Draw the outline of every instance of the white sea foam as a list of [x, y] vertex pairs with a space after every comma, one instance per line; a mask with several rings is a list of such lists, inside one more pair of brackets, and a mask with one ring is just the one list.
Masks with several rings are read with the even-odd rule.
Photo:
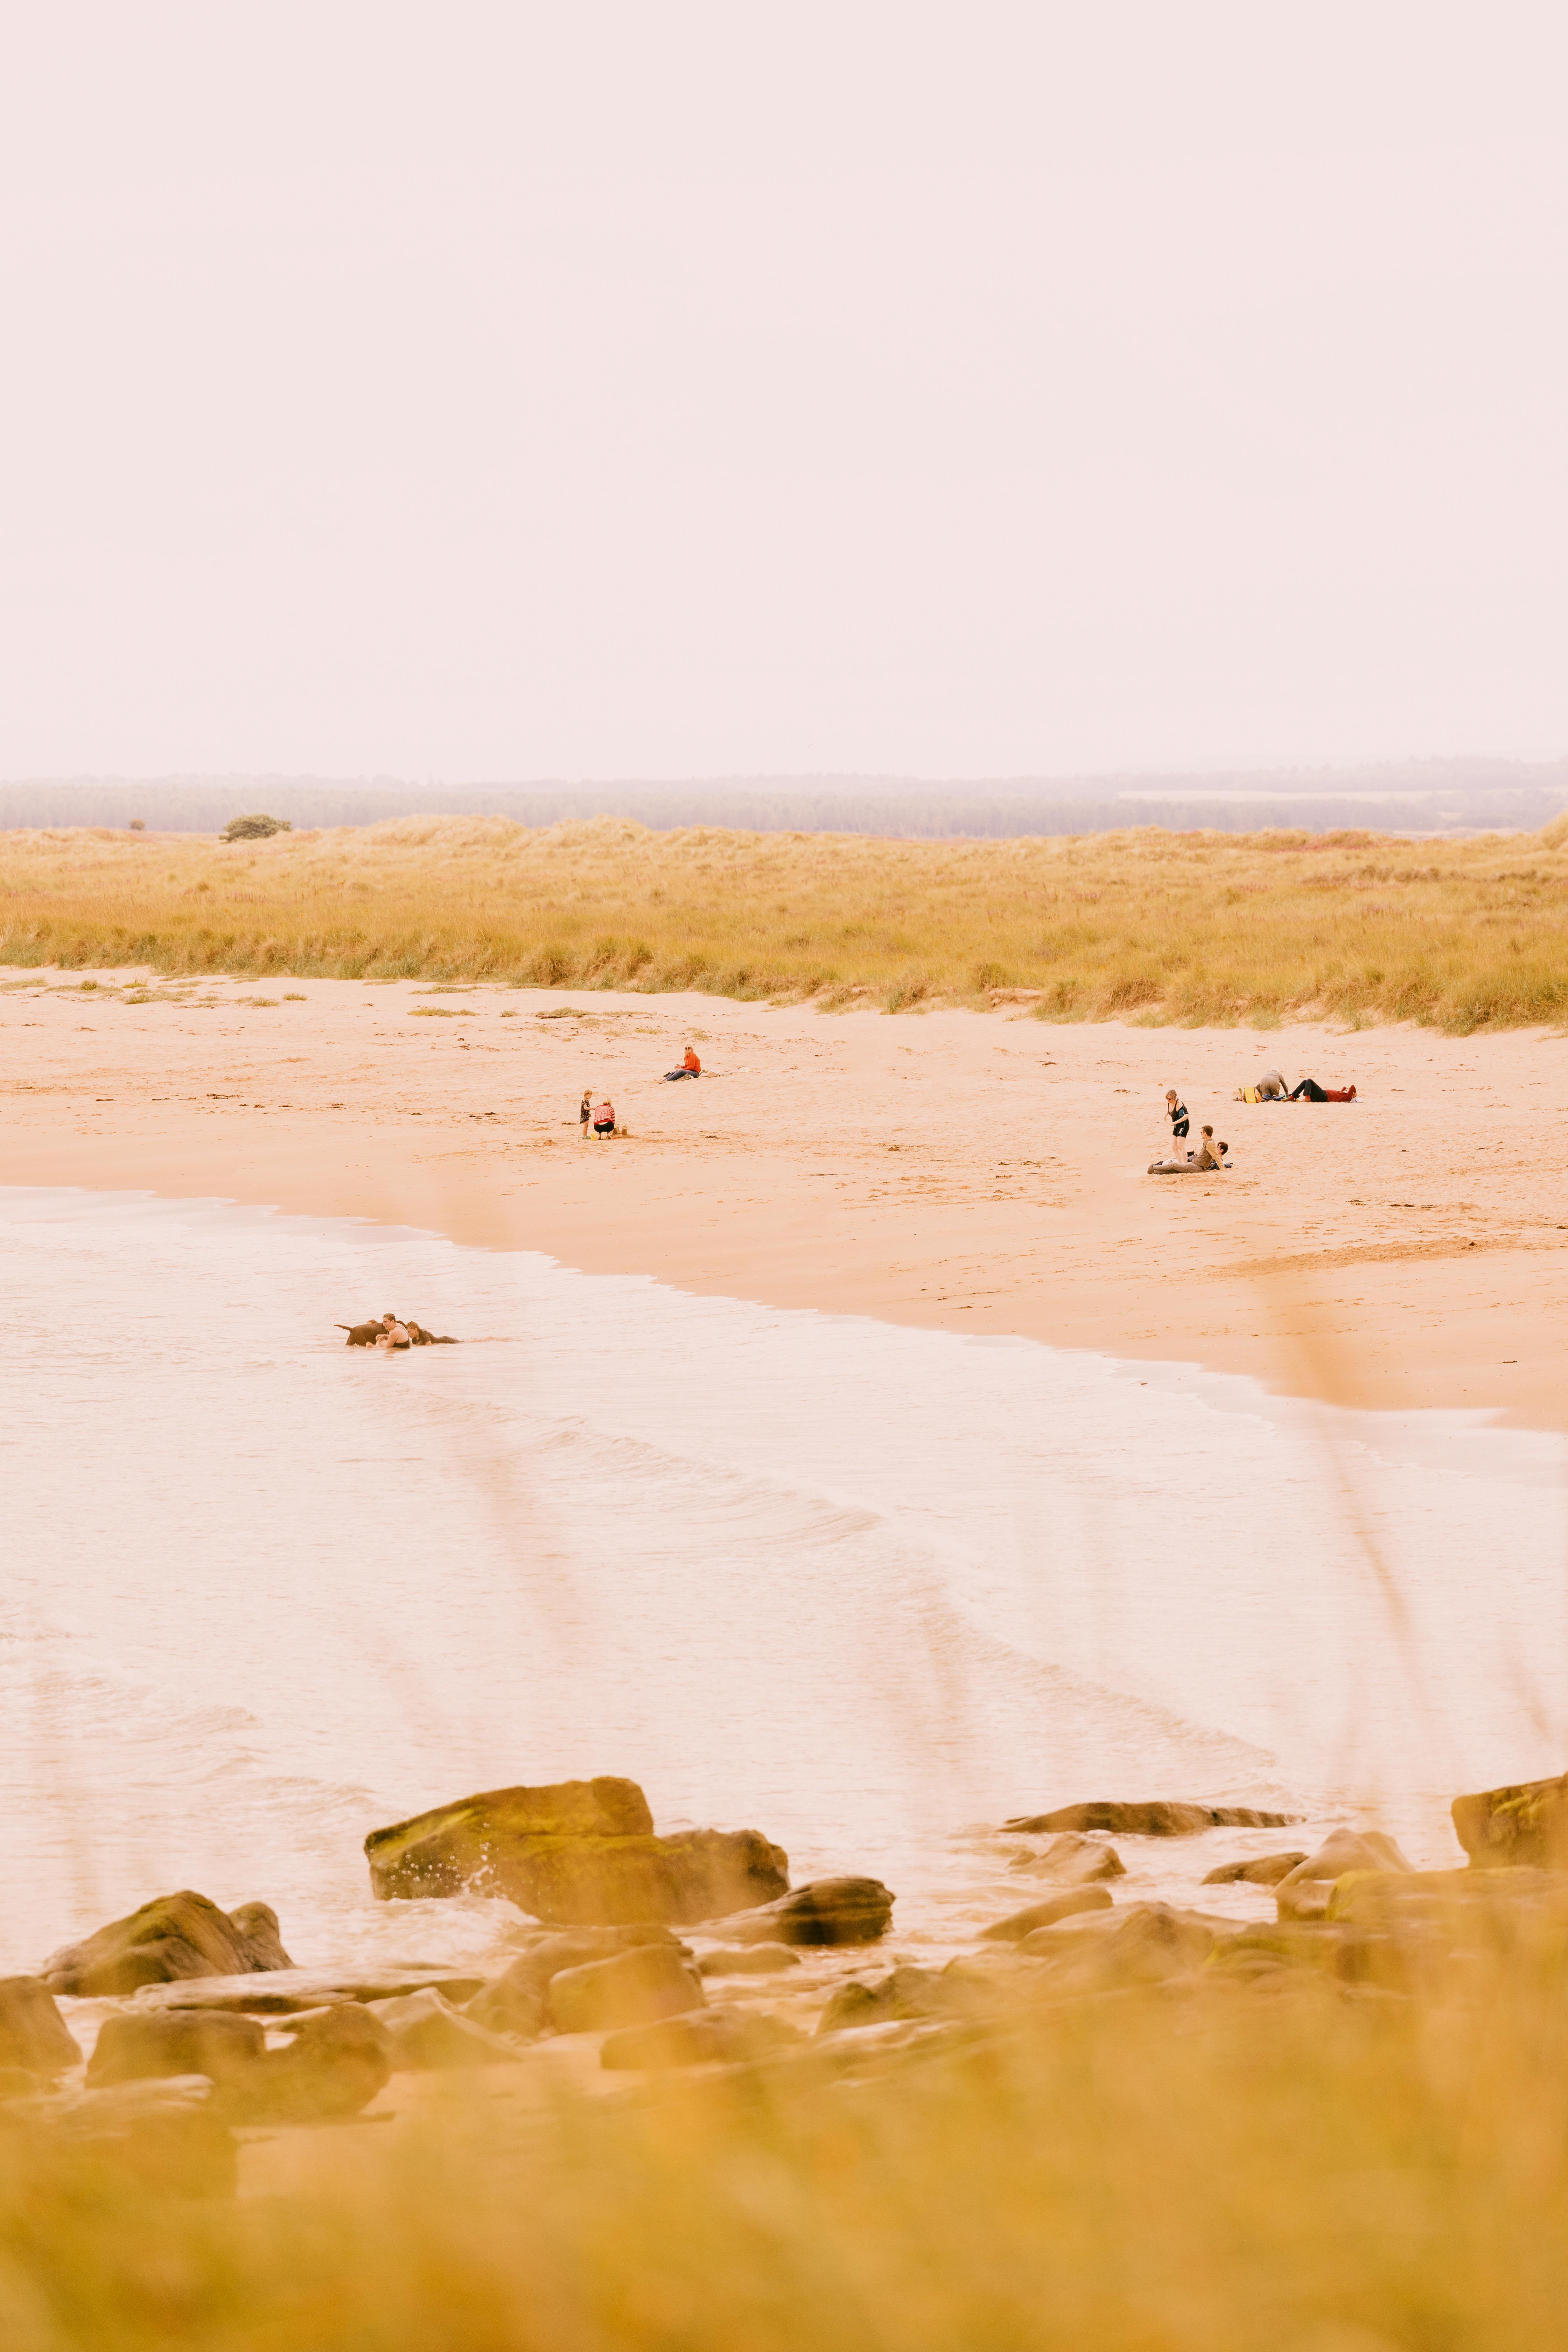
[[[476, 1950], [496, 1936], [505, 1906], [372, 1904], [359, 1849], [365, 1829], [479, 1787], [609, 1771], [640, 1780], [660, 1822], [757, 1825], [789, 1848], [795, 1875], [867, 1868], [899, 1889], [900, 1935], [934, 1938], [1020, 1895], [999, 1821], [1079, 1797], [1171, 1795], [1301, 1811], [1310, 1824], [1370, 1806], [1434, 1860], [1451, 1849], [1441, 1810], [1453, 1790], [1562, 1768], [1568, 1705], [1563, 1442], [1457, 1414], [1356, 1415], [1273, 1400], [1249, 1381], [684, 1294], [407, 1232], [128, 1195], [1, 1192], [5, 1575], [0, 1605], [1, 1965], [32, 1968], [49, 1946], [174, 1885], [276, 1903], [299, 1958]], [[395, 1307], [471, 1343], [393, 1358], [346, 1349], [330, 1326]], [[1189, 1884], [1211, 1852], [1123, 1843], [1138, 1885]]]

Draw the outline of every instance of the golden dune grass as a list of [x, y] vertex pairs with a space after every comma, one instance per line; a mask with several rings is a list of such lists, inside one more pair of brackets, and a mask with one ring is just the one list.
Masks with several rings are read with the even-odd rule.
[[503, 818], [405, 820], [224, 846], [207, 838], [84, 830], [0, 835], [0, 961], [13, 965], [435, 979], [815, 997], [828, 1010], [857, 1002], [897, 1011], [940, 1000], [985, 1005], [1001, 991], [1030, 991], [1041, 1017], [1270, 1024], [1285, 1018], [1411, 1019], [1456, 1030], [1561, 1021], [1568, 1005], [1568, 817], [1537, 835], [1423, 844], [1355, 834], [1173, 835], [1148, 829], [1084, 838], [949, 841], [736, 833], [700, 827], [660, 835], [614, 818], [529, 830]]
[[155, 2181], [40, 2159], [0, 2130], [0, 2333], [16, 2352], [1556, 2352], [1568, 2288], [1568, 2086], [1559, 1953], [1545, 1971], [1475, 1964], [1473, 1985], [1436, 2001], [1337, 1990], [1300, 1971], [1271, 1988], [1113, 1994], [1034, 2014], [992, 2044], [859, 2082], [800, 2071], [654, 2085], [521, 2116], [460, 2083], [405, 2136], [341, 2127], [270, 2156], [260, 2196], [234, 2202], [173, 2200]]

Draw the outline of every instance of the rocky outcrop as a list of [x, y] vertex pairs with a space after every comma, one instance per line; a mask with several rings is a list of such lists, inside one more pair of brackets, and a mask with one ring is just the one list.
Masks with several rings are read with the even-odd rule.
[[602, 2063], [607, 2069], [661, 2069], [706, 2063], [750, 2063], [773, 2057], [799, 2045], [803, 2038], [798, 2029], [772, 2013], [723, 2009], [697, 2011], [608, 2035], [602, 2051]]
[[1282, 1877], [1275, 1887], [1278, 1916], [1282, 1920], [1319, 1920], [1326, 1918], [1332, 1883], [1349, 1872], [1410, 1873], [1412, 1867], [1392, 1839], [1384, 1833], [1340, 1828], [1332, 1831], [1318, 1851]]
[[1547, 1870], [1568, 1868], [1568, 1776], [1562, 1776], [1455, 1798], [1450, 1810], [1458, 1841], [1475, 1867], [1481, 1868], [1531, 1866]]
[[1112, 1896], [1102, 1885], [1091, 1885], [1068, 1890], [1058, 1895], [1026, 1906], [1009, 1915], [982, 1931], [982, 1941], [1018, 1944], [1037, 1928], [1052, 1926], [1068, 1917], [1112, 1907]]
[[253, 2073], [267, 2050], [264, 2027], [254, 2018], [224, 2011], [153, 2011], [116, 2012], [104, 2021], [88, 2069], [87, 2084], [94, 2088], [141, 2079], [204, 2074], [216, 2085], [227, 2085]]
[[135, 2007], [105, 2019], [88, 2072], [89, 2087], [96, 2089], [160, 2078], [207, 2077], [220, 2095], [221, 2112], [237, 2122], [305, 2123], [331, 2120], [357, 2113], [384, 2086], [392, 2068], [391, 2040], [380, 2023], [362, 2005], [342, 2003], [288, 2021], [293, 2038], [285, 2049], [268, 2049], [264, 2027], [258, 2019], [231, 2011]]
[[365, 2004], [432, 1986], [458, 2004], [480, 1991], [486, 1980], [480, 1972], [392, 1965], [380, 1969], [330, 1970], [290, 1969], [237, 1976], [195, 1979], [144, 1988], [138, 1996], [139, 2005], [174, 2009], [227, 2010], [279, 2018], [346, 2003]]
[[1125, 1867], [1115, 1850], [1097, 1839], [1072, 1831], [1056, 1836], [1049, 1846], [1039, 1853], [1016, 1855], [1010, 1865], [1013, 1869], [1047, 1877], [1058, 1884], [1081, 1886], [1125, 1875]]
[[141, 2195], [150, 2189], [163, 2194], [208, 2199], [234, 2194], [237, 2174], [236, 2145], [227, 2116], [208, 2077], [188, 2075], [133, 2082], [65, 2095], [18, 2102], [7, 2108], [7, 2118], [38, 2132], [40, 2142], [86, 2160], [100, 2181], [109, 2175]]
[[1243, 1883], [1272, 1887], [1309, 1859], [1304, 1852], [1297, 1850], [1221, 1864], [1205, 1874], [1201, 1883], [1205, 1885]]
[[902, 2020], [929, 2018], [942, 2013], [950, 2007], [940, 1972], [903, 1964], [895, 1966], [887, 1976], [870, 1984], [851, 1979], [836, 1986], [818, 2020], [817, 2032], [820, 2036]]
[[1160, 1836], [1189, 1835], [1217, 1827], [1257, 1828], [1288, 1826], [1291, 1816], [1242, 1808], [1215, 1808], [1168, 1801], [1095, 1801], [1063, 1807], [1035, 1816], [1015, 1818], [1002, 1825], [1006, 1832], [1024, 1834], [1096, 1831], [1116, 1834]]
[[1330, 1889], [1326, 1915], [1328, 1921], [1391, 1929], [1402, 1935], [1497, 1944], [1511, 1941], [1517, 1924], [1527, 1917], [1546, 1916], [1568, 1920], [1568, 1873], [1542, 1871], [1522, 1865], [1506, 1870], [1398, 1871], [1353, 1871], [1338, 1876]]
[[277, 1916], [266, 1904], [246, 1904], [230, 1916], [204, 1895], [187, 1890], [153, 1901], [79, 1943], [60, 1948], [45, 1962], [41, 1973], [49, 1992], [82, 1996], [125, 1995], [145, 1986], [189, 1979], [266, 1971], [292, 1966], [280, 1942]]
[[545, 2000], [551, 2022], [558, 2032], [591, 2032], [645, 2024], [706, 2006], [706, 1995], [700, 1978], [677, 1949], [661, 1946], [647, 1946], [556, 1972], [550, 1979]]
[[1223, 1926], [1162, 1903], [1144, 1903], [1107, 1913], [1093, 1914], [1033, 1931], [1017, 1948], [1027, 1958], [1051, 1960], [1056, 1966], [1050, 1983], [1064, 1990], [1158, 1983], [1186, 1974], [1208, 1959]]
[[752, 1943], [777, 1942], [802, 1947], [864, 1944], [879, 1940], [889, 1930], [895, 1897], [881, 1882], [868, 1877], [847, 1876], [814, 1881], [774, 1901], [714, 1923], [715, 1930], [731, 1941]]
[[38, 1977], [20, 1976], [0, 1979], [0, 2068], [21, 2071], [30, 2077], [51, 2078], [79, 2063], [81, 2051], [64, 2022], [51, 1991]]
[[724, 1947], [704, 1953], [699, 1962], [699, 1973], [705, 1979], [726, 1976], [769, 1974], [800, 1967], [799, 1952], [781, 1943], [767, 1943]]
[[543, 1993], [503, 1978], [487, 1986], [465, 2006], [462, 2014], [488, 2031], [518, 2041], [531, 2042], [539, 2038], [546, 2024], [546, 2007]]
[[392, 2069], [445, 2069], [514, 2062], [519, 2054], [513, 2045], [481, 2020], [458, 2010], [440, 1992], [427, 1989], [373, 2004], [371, 2012], [387, 2035]]
[[490, 1982], [468, 2006], [465, 2014], [492, 2031], [532, 2040], [543, 2028], [547, 2015], [546, 1992], [552, 1978], [566, 1969], [579, 1968], [628, 1950], [658, 1945], [673, 1952], [683, 1962], [690, 1960], [689, 1948], [677, 1940], [669, 1929], [657, 1925], [637, 1924], [620, 1927], [580, 1928], [537, 1938], [513, 1961], [500, 1978]]
[[700, 1830], [658, 1837], [643, 1791], [630, 1780], [604, 1777], [551, 1786], [502, 1789], [467, 1798], [371, 1833], [364, 1842], [374, 1893], [384, 1899], [441, 1896], [469, 1891], [507, 1897], [535, 1917], [554, 1924], [699, 1921], [782, 1894], [788, 1886], [787, 1855], [758, 1832]]
[[229, 2088], [226, 2104], [238, 2119], [254, 2122], [308, 2124], [335, 2121], [360, 2113], [387, 2084], [393, 2067], [389, 2035], [367, 2007], [355, 2002], [342, 2002], [288, 2020], [291, 2038], [288, 2047], [267, 2051], [254, 2071]]

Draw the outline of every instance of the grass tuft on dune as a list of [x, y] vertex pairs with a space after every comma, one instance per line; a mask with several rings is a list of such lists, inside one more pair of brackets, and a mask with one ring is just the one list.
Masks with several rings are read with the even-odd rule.
[[1363, 834], [1173, 835], [1149, 828], [1089, 837], [920, 841], [693, 828], [661, 834], [611, 817], [530, 830], [505, 818], [414, 819], [239, 843], [87, 829], [0, 835], [0, 962], [16, 966], [426, 980], [815, 999], [823, 1007], [914, 1011], [937, 1003], [1030, 1005], [1040, 1018], [1268, 1025], [1288, 1019], [1409, 1020], [1454, 1031], [1561, 1023], [1568, 1013], [1568, 817], [1538, 835], [1421, 843]]
[[1540, 1970], [1474, 1959], [1473, 1984], [1434, 2000], [1324, 1983], [1311, 1969], [1175, 1997], [1160, 1988], [1027, 2007], [1001, 2035], [922, 2063], [839, 2059], [616, 2087], [608, 2100], [563, 2092], [525, 2108], [457, 2077], [391, 2131], [325, 2129], [251, 2151], [249, 2191], [237, 2202], [173, 2198], [150, 2173], [92, 2174], [0, 2129], [0, 2329], [10, 2352], [1393, 2352], [1396, 2346], [1545, 2352], [1560, 2344], [1568, 2274], [1567, 2075], [1559, 1952]]

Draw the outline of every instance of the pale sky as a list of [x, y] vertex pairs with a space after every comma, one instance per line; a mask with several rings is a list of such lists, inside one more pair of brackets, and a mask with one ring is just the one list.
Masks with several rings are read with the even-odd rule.
[[489, 780], [832, 772], [989, 776], [1487, 751], [1547, 755], [1568, 751], [1568, 184], [1562, 5], [1300, 0], [596, 0], [410, 6], [395, 0], [50, 0], [11, 12], [0, 82], [0, 775], [245, 770]]

